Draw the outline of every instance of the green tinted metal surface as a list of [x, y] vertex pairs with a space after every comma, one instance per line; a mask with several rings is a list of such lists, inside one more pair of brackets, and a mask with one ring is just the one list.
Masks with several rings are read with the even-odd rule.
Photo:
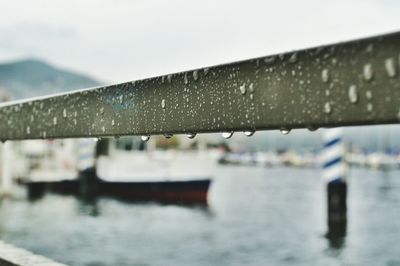
[[190, 133], [275, 129], [309, 128], [375, 124], [398, 123], [400, 114], [400, 77], [399, 72], [400, 32], [376, 37], [244, 61], [104, 87], [57, 96], [5, 105], [0, 108], [0, 139], [11, 139], [57, 138], [68, 137], [132, 135], [145, 135], [167, 133]]

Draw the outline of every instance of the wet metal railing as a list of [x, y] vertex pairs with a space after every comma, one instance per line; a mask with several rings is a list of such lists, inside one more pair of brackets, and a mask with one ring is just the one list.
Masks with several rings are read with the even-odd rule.
[[282, 54], [257, 58], [239, 62], [92, 89], [84, 90], [61, 95], [6, 104], [0, 107], [0, 140], [128, 135], [140, 135], [213, 132], [245, 131], [249, 134], [255, 130], [275, 129], [288, 130], [294, 128], [308, 128], [312, 130], [321, 127], [335, 127], [339, 126], [398, 123], [400, 118], [400, 77], [399, 73], [400, 33], [395, 33]]

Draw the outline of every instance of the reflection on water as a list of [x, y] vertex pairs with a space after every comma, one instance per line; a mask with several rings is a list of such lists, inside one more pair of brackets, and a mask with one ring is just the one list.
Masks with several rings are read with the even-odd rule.
[[[20, 200], [2, 201], [0, 207], [0, 236], [3, 240], [71, 265], [344, 265], [400, 265], [398, 246], [400, 239], [400, 183], [399, 172], [387, 172], [387, 181], [383, 179], [381, 171], [353, 170], [349, 179], [348, 208], [348, 220], [344, 227], [326, 233], [326, 187], [317, 170], [276, 168], [224, 167], [219, 169], [217, 177], [211, 188], [208, 206], [184, 206], [171, 204], [165, 205], [153, 202], [135, 203], [103, 197], [87, 198], [64, 195], [48, 194], [33, 201]], [[382, 184], [389, 184], [389, 188], [382, 197]]]

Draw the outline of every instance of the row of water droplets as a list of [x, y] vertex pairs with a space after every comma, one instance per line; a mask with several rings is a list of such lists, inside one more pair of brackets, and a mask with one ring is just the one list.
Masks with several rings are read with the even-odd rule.
[[[226, 139], [230, 139], [234, 134], [234, 131], [226, 131], [228, 132], [223, 132], [221, 133], [222, 137]], [[245, 130], [247, 131], [243, 131], [243, 134], [248, 137], [250, 137], [254, 135], [256, 131], [254, 130]], [[186, 137], [190, 139], [194, 139], [196, 137], [197, 133], [186, 133]], [[288, 135], [289, 134], [291, 130], [289, 129], [284, 128], [279, 131], [284, 135]], [[148, 135], [142, 135], [141, 138], [142, 141], [147, 142], [150, 138], [152, 136]], [[165, 138], [169, 139], [174, 136], [170, 133], [165, 133], [164, 136]], [[310, 131], [314, 131], [316, 129], [309, 129]]]

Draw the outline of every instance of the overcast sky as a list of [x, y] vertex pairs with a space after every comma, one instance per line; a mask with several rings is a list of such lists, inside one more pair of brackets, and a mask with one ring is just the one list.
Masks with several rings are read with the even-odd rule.
[[322, 44], [393, 31], [400, 29], [400, 1], [369, 0], [325, 1], [316, 0], [288, 1], [237, 1], [229, 0], [223, 1], [209, 0], [191, 1], [185, 0], [143, 1], [121, 0], [51, 0], [31, 1], [14, 0], [6, 1], [0, 0], [0, 62], [28, 57], [36, 57], [60, 66], [86, 73], [107, 83], [126, 81], [260, 56]]

